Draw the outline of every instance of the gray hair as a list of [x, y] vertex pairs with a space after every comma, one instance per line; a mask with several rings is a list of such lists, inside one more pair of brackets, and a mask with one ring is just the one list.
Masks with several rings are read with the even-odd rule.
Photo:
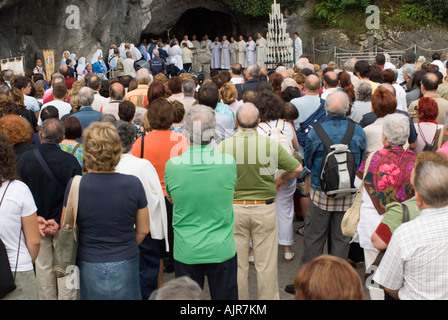
[[65, 134], [65, 127], [63, 122], [57, 118], [50, 118], [52, 119], [45, 120], [42, 125], [41, 129], [42, 141], [44, 142], [51, 143], [55, 143], [59, 144], [63, 139]]
[[417, 68], [416, 64], [405, 64], [402, 68], [402, 72], [408, 76], [408, 77], [413, 78], [415, 74], [418, 70], [418, 66]]
[[309, 60], [306, 58], [299, 58], [299, 60], [297, 62], [297, 67], [300, 69], [298, 70], [302, 70], [306, 68], [309, 68]]
[[150, 296], [149, 300], [202, 300], [202, 295], [203, 291], [200, 287], [195, 281], [188, 277], [184, 276], [175, 279], [168, 282], [159, 289], [155, 290]]
[[255, 64], [247, 67], [246, 71], [251, 77], [255, 79], [259, 78], [261, 74], [261, 70], [260, 67], [256, 64]]
[[142, 68], [137, 71], [136, 78], [139, 84], [146, 84], [150, 85], [152, 83], [153, 79], [153, 78], [148, 69], [144, 68]]
[[185, 126], [187, 134], [189, 141], [196, 145], [208, 145], [215, 136], [216, 124], [216, 117], [213, 109], [204, 105], [193, 105], [188, 111], [185, 116]]
[[383, 129], [383, 133], [386, 138], [388, 142], [400, 146], [404, 146], [409, 139], [410, 133], [410, 120], [406, 115], [402, 114], [394, 113], [384, 117]]
[[117, 123], [117, 120], [115, 116], [112, 114], [104, 114], [99, 118], [99, 122], [105, 122], [110, 123], [114, 125], [118, 124]]
[[120, 139], [123, 151], [124, 154], [129, 153], [135, 141], [136, 135], [136, 133], [135, 126], [131, 123], [125, 121], [119, 120], [116, 124], [117, 129]]
[[329, 116], [336, 117], [338, 118], [346, 116], [347, 113], [350, 107], [350, 101], [348, 95], [344, 92], [339, 90], [332, 93], [327, 97], [326, 102], [326, 111]]
[[445, 187], [448, 185], [448, 167], [445, 165], [431, 161], [426, 161], [419, 164], [415, 169], [415, 180], [414, 184], [415, 190], [420, 196], [426, 205], [430, 207], [436, 208], [445, 207], [448, 203], [448, 188]]
[[194, 81], [190, 79], [186, 79], [188, 80], [183, 81], [182, 85], [182, 89], [184, 96], [188, 96], [190, 97], [194, 96], [196, 85]]
[[94, 92], [91, 88], [87, 87], [82, 87], [78, 93], [78, 96], [79, 102], [82, 107], [86, 106], [90, 106], [93, 104], [94, 100], [95, 93]]
[[355, 57], [351, 57], [349, 58], [348, 58], [345, 64], [345, 70], [350, 72], [354, 72], [355, 68], [355, 65], [357, 61], [357, 58]]
[[281, 89], [283, 90], [289, 87], [297, 87], [298, 84], [297, 83], [294, 79], [290, 78], [285, 78], [287, 79], [284, 79], [281, 85]]
[[356, 83], [354, 90], [358, 101], [367, 102], [371, 101], [372, 93], [373, 89], [370, 83], [364, 80], [360, 80], [360, 81]]
[[238, 109], [236, 116], [237, 121], [240, 127], [246, 129], [254, 129], [257, 127], [259, 119], [260, 119], [260, 113], [258, 108], [252, 103], [249, 102], [244, 104]]

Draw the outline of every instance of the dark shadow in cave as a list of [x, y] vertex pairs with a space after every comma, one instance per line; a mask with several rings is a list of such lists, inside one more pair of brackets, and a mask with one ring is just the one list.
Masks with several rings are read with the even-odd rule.
[[[226, 34], [229, 39], [233, 35], [237, 40], [239, 29], [234, 17], [226, 13], [217, 11], [213, 11], [203, 8], [196, 8], [185, 11], [174, 26], [166, 26], [165, 29], [173, 28], [170, 31], [170, 36], [175, 35], [177, 39], [182, 40], [184, 35], [188, 35], [190, 40], [192, 35], [196, 35], [198, 40], [201, 41], [203, 35], [207, 34], [212, 41], [213, 41], [216, 36], [221, 37]], [[142, 34], [142, 39], [144, 38], [148, 39], [152, 38], [156, 39], [161, 38], [165, 40], [167, 38], [167, 34], [152, 34], [148, 33], [146, 34]]]

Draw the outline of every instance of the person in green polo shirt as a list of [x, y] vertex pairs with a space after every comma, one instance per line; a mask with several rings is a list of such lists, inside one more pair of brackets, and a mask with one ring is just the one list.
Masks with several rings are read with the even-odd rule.
[[[238, 133], [233, 137], [225, 140], [218, 145], [216, 150], [233, 156], [237, 166], [237, 180], [235, 188], [234, 205], [235, 219], [234, 230], [238, 259], [238, 288], [240, 300], [248, 300], [249, 241], [251, 237], [255, 256], [255, 266], [257, 271], [258, 289], [258, 300], [279, 300], [277, 260], [278, 262], [278, 229], [275, 200], [277, 193], [286, 181], [297, 178], [301, 173], [303, 169], [302, 165], [283, 148], [277, 141], [258, 134], [257, 129], [260, 122], [259, 110], [251, 103], [247, 103], [240, 107], [237, 113], [237, 120], [239, 127]], [[277, 179], [274, 177], [278, 169], [287, 171]]]
[[215, 113], [212, 108], [202, 105], [194, 105], [187, 113], [185, 119], [185, 127], [190, 145], [187, 152], [180, 156], [169, 160], [166, 165], [165, 176], [165, 181], [167, 196], [172, 199], [173, 207], [174, 253], [175, 277], [188, 276], [197, 282], [204, 289], [204, 278], [206, 274], [212, 300], [238, 300], [237, 275], [237, 261], [235, 241], [233, 229], [234, 222], [233, 199], [235, 186], [237, 179], [236, 163], [232, 156], [216, 152], [210, 145], [215, 133], [216, 123]]

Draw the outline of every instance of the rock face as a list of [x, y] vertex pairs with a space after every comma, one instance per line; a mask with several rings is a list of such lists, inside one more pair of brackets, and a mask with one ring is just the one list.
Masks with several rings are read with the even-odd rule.
[[[174, 27], [171, 34], [175, 33], [179, 37], [192, 28], [184, 28], [185, 24], [209, 35], [214, 30], [203, 30], [207, 17], [201, 12], [210, 12], [214, 14], [210, 21], [219, 26], [220, 23], [228, 25], [228, 28], [215, 28], [215, 32], [227, 32], [232, 35], [254, 35], [258, 32], [266, 33], [268, 18], [252, 19], [234, 10], [229, 4], [229, 0], [102, 0], [77, 1], [53, 0], [40, 1], [34, 0], [0, 0], [0, 59], [24, 55], [27, 70], [32, 68], [37, 57], [42, 57], [42, 49], [55, 49], [55, 59], [57, 63], [65, 50], [76, 53], [78, 57], [85, 56], [89, 61], [96, 49], [102, 49], [105, 56], [111, 43], [119, 44], [127, 41], [137, 44], [140, 40], [142, 34], [150, 34], [156, 36], [166, 35], [165, 29]], [[316, 48], [338, 46], [365, 47], [365, 42], [351, 43], [336, 30], [313, 30], [305, 21], [313, 7], [314, 0], [308, 0], [306, 7], [298, 8], [294, 13], [284, 14], [291, 34], [298, 30], [304, 40], [305, 52], [311, 53], [314, 44]], [[403, 49], [416, 43], [426, 48], [435, 48], [448, 47], [448, 42], [445, 31], [437, 31], [430, 28], [404, 33], [387, 32], [376, 35], [376, 42], [386, 47]], [[184, 13], [196, 10], [193, 14], [184, 19]]]
[[[184, 12], [191, 9], [200, 8], [229, 15], [231, 21], [236, 25], [247, 25], [246, 21], [237, 12], [233, 12], [227, 1], [211, 0], [102, 0], [76, 1], [76, 7], [71, 6], [73, 2], [53, 0], [40, 1], [30, 0], [0, 0], [0, 19], [2, 27], [0, 29], [0, 58], [4, 58], [25, 55], [26, 69], [32, 68], [36, 57], [42, 57], [42, 50], [55, 49], [55, 61], [59, 61], [65, 50], [76, 53], [78, 57], [85, 56], [89, 61], [96, 49], [102, 49], [105, 56], [111, 43], [119, 44], [127, 41], [137, 44], [142, 34], [166, 35], [165, 29], [175, 25]], [[263, 20], [261, 26], [266, 27]]]

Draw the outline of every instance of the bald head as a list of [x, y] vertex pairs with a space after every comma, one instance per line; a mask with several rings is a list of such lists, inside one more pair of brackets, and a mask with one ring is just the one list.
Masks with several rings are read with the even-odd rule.
[[316, 75], [312, 74], [306, 78], [305, 84], [305, 88], [307, 92], [307, 94], [317, 94], [320, 88], [320, 80]]
[[282, 75], [284, 79], [291, 78], [291, 77], [290, 73], [286, 70], [283, 70], [278, 73]]
[[237, 114], [237, 121], [241, 129], [254, 129], [258, 126], [259, 122], [259, 111], [257, 107], [252, 103], [245, 103], [238, 109]]
[[327, 97], [326, 102], [326, 110], [328, 115], [334, 117], [345, 117], [349, 109], [349, 98], [347, 94], [344, 92], [339, 90], [332, 93]]
[[324, 84], [326, 89], [331, 88], [335, 88], [337, 87], [339, 82], [338, 79], [338, 75], [333, 71], [329, 71], [325, 73], [324, 78]]
[[125, 94], [125, 90], [124, 86], [120, 83], [119, 82], [115, 82], [110, 86], [109, 91], [111, 100], [120, 101], [124, 99]]

